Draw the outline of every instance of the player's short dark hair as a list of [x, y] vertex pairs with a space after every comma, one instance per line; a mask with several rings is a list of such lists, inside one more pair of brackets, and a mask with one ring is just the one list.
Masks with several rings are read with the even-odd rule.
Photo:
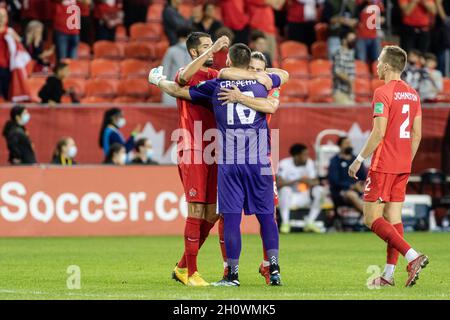
[[432, 54], [434, 53], [428, 52], [430, 53], [426, 53], [424, 56], [426, 60], [432, 60], [437, 62], [437, 58], [436, 55]]
[[341, 147], [343, 142], [347, 139], [348, 139], [348, 136], [342, 136], [338, 138], [337, 143], [338, 146]]
[[134, 147], [135, 151], [139, 152], [141, 147], [145, 146], [146, 143], [148, 139], [144, 137], [145, 138], [141, 138], [137, 140]]
[[302, 153], [307, 149], [306, 145], [297, 143], [293, 145], [290, 148], [289, 152], [291, 156], [295, 156]]
[[382, 51], [384, 52], [383, 61], [383, 62], [388, 64], [389, 65], [395, 70], [398, 72], [403, 72], [404, 69], [406, 65], [407, 59], [407, 55], [405, 51], [401, 48], [398, 46], [392, 45], [388, 45], [390, 46], [385, 46]]
[[253, 59], [256, 59], [264, 62], [266, 67], [267, 65], [267, 59], [264, 54], [258, 51], [253, 51], [251, 55], [252, 60]]
[[188, 52], [192, 49], [197, 49], [197, 47], [201, 44], [200, 39], [204, 37], [210, 38], [212, 37], [208, 34], [203, 32], [193, 32], [189, 34], [186, 41], [186, 44]]
[[190, 35], [192, 30], [190, 28], [186, 27], [181, 27], [176, 30], [176, 34], [178, 39], [182, 38], [186, 38]]
[[232, 63], [234, 67], [247, 68], [250, 62], [251, 58], [251, 52], [250, 48], [246, 45], [242, 43], [236, 43], [229, 48], [229, 56]]
[[258, 30], [253, 30], [250, 37], [251, 41], [252, 42], [256, 41], [261, 38], [267, 39], [266, 38], [266, 36], [262, 31]]

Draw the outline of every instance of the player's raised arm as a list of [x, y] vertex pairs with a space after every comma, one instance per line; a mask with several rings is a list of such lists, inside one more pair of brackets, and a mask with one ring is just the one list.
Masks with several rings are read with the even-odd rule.
[[224, 88], [221, 89], [222, 91], [218, 93], [219, 98], [224, 104], [229, 103], [239, 103], [244, 105], [259, 112], [271, 114], [275, 113], [278, 108], [279, 104], [279, 100], [273, 97], [263, 98], [257, 98], [245, 95], [234, 85], [232, 89]]
[[198, 57], [189, 63], [180, 73], [178, 77], [178, 81], [180, 85], [186, 85], [190, 80], [195, 73], [197, 73], [206, 62], [209, 59], [213, 56], [213, 54], [223, 49], [224, 48], [229, 46], [230, 41], [228, 37], [223, 36], [218, 39], [215, 42], [210, 48]]
[[419, 115], [414, 118], [413, 124], [411, 130], [411, 140], [412, 156], [412, 160], [413, 160], [416, 154], [421, 141], [422, 133], [422, 117], [423, 116]]
[[189, 88], [179, 86], [176, 82], [166, 80], [166, 77], [163, 73], [163, 67], [159, 66], [158, 68], [153, 68], [150, 72], [148, 78], [149, 83], [157, 86], [164, 92], [174, 97], [183, 99], [188, 100], [192, 100], [189, 92]]
[[289, 79], [289, 77], [290, 77], [288, 72], [282, 69], [276, 68], [268, 68], [267, 67], [266, 72], [269, 73], [275, 74], [279, 76], [281, 80], [281, 82], [280, 86], [285, 84]]
[[236, 80], [255, 80], [265, 86], [267, 90], [272, 89], [273, 85], [272, 79], [264, 72], [256, 72], [238, 68], [231, 67], [229, 68], [225, 68], [220, 71], [219, 75], [219, 79]]

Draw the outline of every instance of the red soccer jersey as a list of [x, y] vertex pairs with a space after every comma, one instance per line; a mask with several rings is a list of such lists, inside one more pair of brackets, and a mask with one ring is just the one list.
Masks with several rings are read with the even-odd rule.
[[[373, 39], [377, 38], [377, 29], [373, 27], [376, 25], [376, 19], [379, 19], [377, 10], [379, 10], [380, 15], [384, 10], [384, 6], [382, 0], [377, 0], [371, 5], [367, 5], [361, 12], [359, 16], [359, 23], [357, 28], [357, 32], [358, 38]], [[377, 9], [373, 7], [379, 8]]]
[[274, 13], [272, 7], [266, 4], [264, 0], [248, 0], [246, 1], [250, 19], [249, 23], [251, 28], [255, 29], [271, 34], [276, 34], [275, 20]]
[[73, 23], [74, 20], [73, 15], [80, 11], [71, 10], [71, 6], [77, 6], [79, 10], [79, 7], [76, 0], [65, 0], [54, 4], [54, 29], [58, 31], [66, 34], [75, 35], [79, 34], [79, 29], [75, 26], [69, 25], [68, 22]]
[[[192, 103], [189, 101], [181, 99], [177, 99], [177, 103], [179, 114], [179, 128], [187, 130], [190, 134], [190, 141], [180, 141], [178, 145], [178, 150], [202, 150], [212, 142], [210, 141], [203, 141], [203, 135], [205, 131], [212, 128], [216, 128], [216, 123], [212, 106], [210, 103], [201, 105]], [[206, 71], [199, 70], [190, 80], [185, 86], [193, 86], [198, 84], [201, 82], [217, 78], [219, 73], [218, 71], [210, 68]], [[199, 137], [199, 143], [195, 144], [194, 125], [194, 121], [201, 122], [201, 137]], [[175, 76], [175, 83], [179, 81], [178, 77], [180, 72], [183, 69], [180, 69]]]
[[421, 109], [420, 98], [417, 92], [405, 82], [401, 80], [393, 80], [388, 83], [376, 89], [374, 95], [372, 104], [374, 117], [383, 117], [387, 118], [387, 126], [384, 138], [375, 151], [372, 159], [371, 170], [378, 172], [397, 174], [411, 172], [412, 156], [410, 131], [415, 117], [422, 114]]
[[220, 5], [222, 16], [222, 20], [224, 25], [234, 30], [241, 30], [248, 24], [249, 20], [248, 14], [246, 13], [244, 0], [220, 0]]
[[[431, 21], [430, 19], [430, 15], [427, 10], [423, 4], [419, 2], [411, 12], [408, 16], [403, 14], [403, 24], [410, 26], [417, 27], [427, 27], [429, 26]], [[403, 5], [407, 4], [411, 2], [411, 0], [399, 0], [399, 5]], [[427, 2], [431, 4], [435, 2], [432, 0], [427, 0]]]

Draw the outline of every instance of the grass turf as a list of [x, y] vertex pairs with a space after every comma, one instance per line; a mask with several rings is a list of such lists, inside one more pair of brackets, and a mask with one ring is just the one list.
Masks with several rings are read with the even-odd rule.
[[[396, 273], [397, 287], [368, 290], [366, 283], [368, 266], [378, 264], [382, 269], [385, 258], [385, 244], [371, 233], [342, 233], [321, 235], [303, 234], [293, 234], [280, 236], [281, 254], [282, 287], [268, 287], [257, 271], [262, 254], [260, 237], [255, 235], [244, 236], [240, 267], [241, 288], [192, 288], [183, 286], [170, 278], [174, 264], [179, 258], [182, 248], [182, 237], [117, 237], [73, 238], [0, 238], [0, 299], [450, 299], [450, 233], [410, 233], [405, 236], [415, 247], [430, 256], [430, 264], [420, 275], [420, 279], [414, 288], [404, 288], [406, 261], [400, 257]], [[215, 281], [221, 278], [222, 265], [217, 236], [210, 236], [199, 256], [199, 268], [206, 281]], [[68, 265], [78, 265], [81, 270], [81, 290], [69, 290], [66, 285]]]

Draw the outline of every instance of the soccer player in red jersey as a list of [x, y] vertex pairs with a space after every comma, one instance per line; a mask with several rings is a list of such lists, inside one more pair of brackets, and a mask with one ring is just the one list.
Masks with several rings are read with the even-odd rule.
[[357, 180], [356, 175], [363, 161], [373, 153], [371, 166], [366, 180], [364, 194], [364, 216], [365, 224], [376, 234], [387, 243], [387, 262], [383, 275], [374, 281], [374, 285], [387, 286], [394, 286], [394, 270], [400, 253], [408, 260], [406, 287], [413, 286], [418, 278], [419, 273], [428, 263], [428, 257], [415, 251], [403, 238], [403, 227], [401, 219], [402, 208], [408, 180], [411, 170], [411, 165], [420, 143], [422, 122], [420, 98], [416, 91], [399, 78], [404, 69], [407, 59], [406, 51], [397, 46], [385, 46], [378, 59], [377, 72], [380, 79], [386, 83], [374, 91], [373, 106], [373, 128], [365, 145], [356, 159], [349, 168], [349, 175]]
[[[179, 115], [179, 127], [181, 131], [181, 138], [178, 144], [178, 150], [179, 162], [178, 167], [188, 206], [188, 216], [186, 222], [184, 234], [184, 252], [173, 272], [173, 278], [187, 285], [196, 286], [208, 286], [207, 282], [203, 280], [197, 270], [197, 257], [199, 249], [205, 241], [211, 229], [219, 217], [216, 213], [217, 183], [217, 167], [216, 163], [206, 164], [203, 158], [203, 150], [211, 142], [203, 141], [202, 137], [206, 130], [217, 127], [212, 109], [183, 99], [177, 99]], [[229, 38], [221, 37], [213, 44], [209, 34], [198, 32], [194, 32], [189, 35], [186, 43], [187, 49], [193, 61], [184, 68], [180, 69], [175, 78], [176, 82], [182, 86], [194, 86], [205, 80], [215, 79], [218, 75], [218, 71], [210, 68], [213, 63], [213, 54], [229, 45]], [[200, 142], [195, 139], [196, 135], [200, 135]]]

